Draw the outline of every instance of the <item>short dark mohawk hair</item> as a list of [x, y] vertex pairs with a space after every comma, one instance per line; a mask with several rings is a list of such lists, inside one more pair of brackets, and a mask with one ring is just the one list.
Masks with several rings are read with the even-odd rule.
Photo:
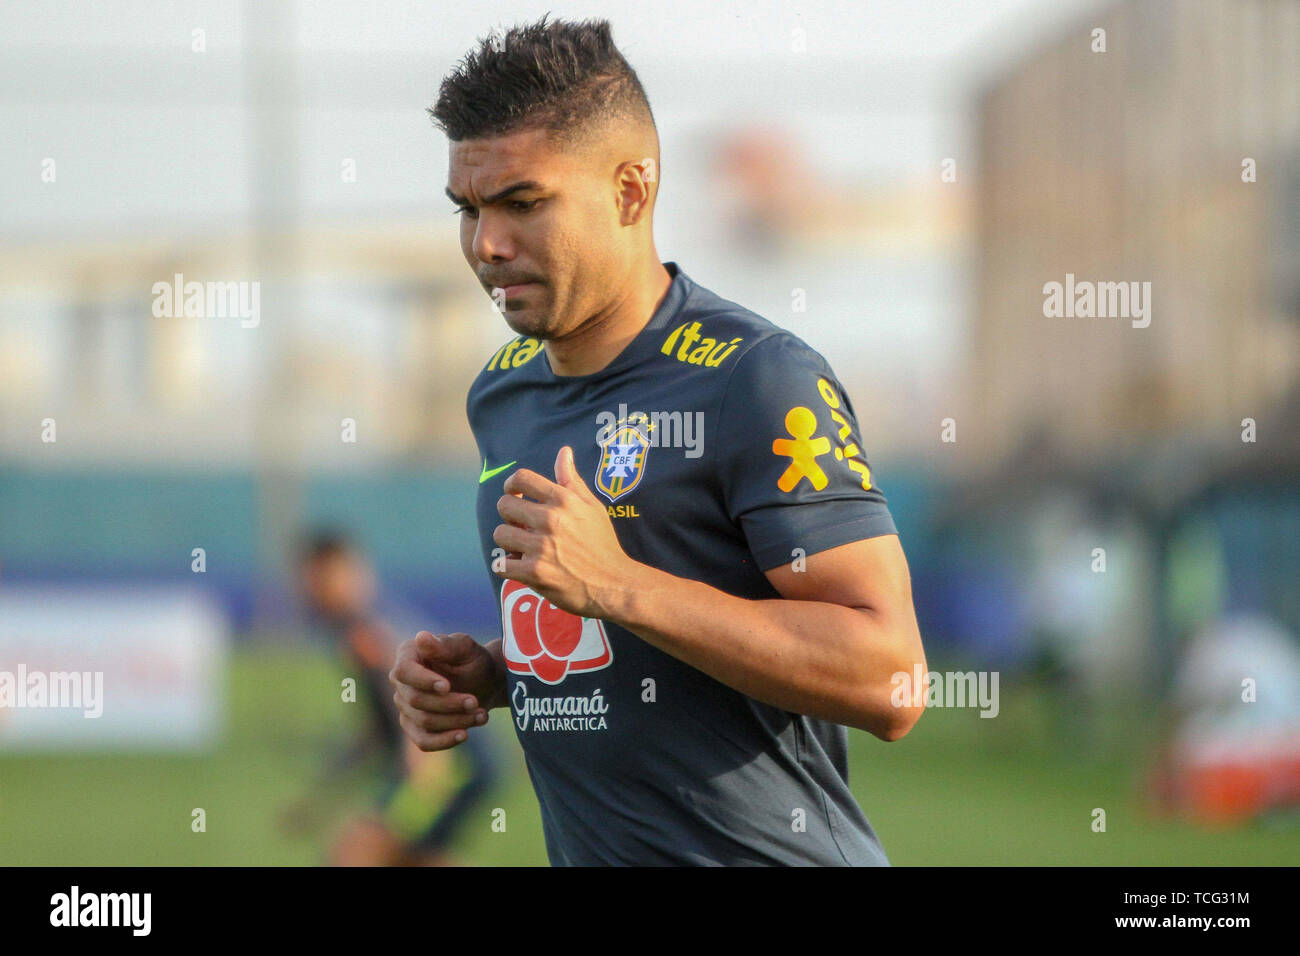
[[435, 125], [453, 141], [492, 137], [530, 129], [545, 129], [553, 142], [563, 145], [579, 145], [611, 123], [655, 124], [649, 103], [638, 76], [615, 46], [608, 20], [562, 21], [547, 22], [548, 13], [535, 23], [511, 28], [482, 39], [477, 50], [470, 52], [442, 82], [436, 105], [429, 109]]

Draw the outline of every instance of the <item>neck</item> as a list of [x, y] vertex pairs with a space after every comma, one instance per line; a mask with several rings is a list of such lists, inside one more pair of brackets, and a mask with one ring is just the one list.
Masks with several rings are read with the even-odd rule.
[[627, 293], [570, 335], [547, 341], [545, 347], [551, 368], [558, 376], [578, 376], [596, 373], [609, 365], [646, 326], [667, 294], [673, 278], [655, 255], [652, 262], [630, 284]]

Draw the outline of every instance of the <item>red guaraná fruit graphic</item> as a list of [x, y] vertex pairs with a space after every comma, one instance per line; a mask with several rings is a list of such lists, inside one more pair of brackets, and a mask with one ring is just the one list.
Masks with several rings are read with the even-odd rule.
[[582, 633], [582, 619], [557, 607], [543, 598], [539, 603], [536, 618], [538, 635], [543, 647], [550, 656], [561, 659], [568, 658], [578, 646]]
[[525, 595], [515, 602], [510, 612], [512, 630], [520, 651], [531, 660], [544, 652], [537, 632], [536, 609], [540, 599], [532, 595]]
[[506, 583], [502, 598], [508, 614], [510, 632], [514, 639], [515, 650], [527, 660], [527, 668], [546, 683], [558, 683], [569, 670], [572, 656], [580, 646], [584, 631], [584, 620], [579, 616], [563, 610], [520, 583], [511, 581]]

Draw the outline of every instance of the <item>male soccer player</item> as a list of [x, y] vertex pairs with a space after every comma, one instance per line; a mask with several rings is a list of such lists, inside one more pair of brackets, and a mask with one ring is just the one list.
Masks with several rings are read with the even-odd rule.
[[551, 864], [887, 864], [886, 854], [847, 785], [846, 724], [892, 742], [909, 732], [924, 703], [893, 699], [892, 675], [926, 669], [905, 560], [890, 513], [867, 464], [855, 409], [824, 359], [797, 337], [692, 281], [675, 262], [661, 263], [651, 233], [660, 162], [657, 132], [641, 83], [614, 44], [607, 21], [542, 21], [487, 40], [444, 81], [432, 116], [451, 141], [448, 193], [459, 209], [462, 252], [517, 336], [491, 357], [469, 390], [468, 417], [482, 459], [478, 503], [480, 546], [502, 610], [502, 639], [482, 648], [466, 635], [421, 633], [401, 647], [391, 675], [404, 730], [425, 751], [454, 747], [496, 707], [510, 711], [540, 805]]
[[329, 853], [331, 861], [340, 865], [382, 865], [451, 864], [447, 849], [481, 799], [495, 785], [497, 770], [492, 740], [480, 737], [455, 754], [461, 759], [434, 764], [403, 735], [387, 692], [394, 651], [389, 629], [375, 609], [376, 583], [374, 570], [359, 547], [338, 531], [318, 530], [304, 540], [299, 555], [300, 585], [310, 611], [336, 644], [350, 671], [363, 686], [361, 701], [367, 709], [366, 731], [328, 763], [305, 797], [285, 808], [284, 825], [297, 829], [313, 818], [318, 794], [371, 755], [382, 758], [384, 779], [376, 813], [350, 819]]

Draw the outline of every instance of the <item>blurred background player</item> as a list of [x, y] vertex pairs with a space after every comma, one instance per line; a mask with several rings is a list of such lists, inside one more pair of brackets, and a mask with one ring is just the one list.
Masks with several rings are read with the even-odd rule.
[[422, 754], [404, 735], [399, 725], [388, 676], [397, 646], [392, 633], [375, 609], [377, 578], [368, 558], [344, 533], [321, 529], [307, 536], [298, 555], [298, 584], [315, 625], [341, 653], [347, 674], [356, 679], [357, 702], [366, 708], [365, 726], [359, 736], [330, 759], [307, 796], [286, 807], [281, 821], [285, 828], [297, 832], [314, 828], [321, 806], [320, 796], [338, 787], [344, 775], [382, 761], [382, 779], [376, 811], [351, 818], [333, 843], [328, 860], [333, 865], [387, 866], [394, 865], [456, 865], [446, 850], [481, 797], [497, 783], [498, 763], [489, 736], [472, 733], [464, 746], [447, 753]]
[[1300, 655], [1293, 635], [1280, 621], [1260, 612], [1237, 612], [1211, 620], [1193, 634], [1178, 666], [1164, 717], [1164, 739], [1147, 781], [1154, 811], [1217, 826], [1241, 824], [1255, 818], [1274, 815], [1280, 820], [1300, 809]]

